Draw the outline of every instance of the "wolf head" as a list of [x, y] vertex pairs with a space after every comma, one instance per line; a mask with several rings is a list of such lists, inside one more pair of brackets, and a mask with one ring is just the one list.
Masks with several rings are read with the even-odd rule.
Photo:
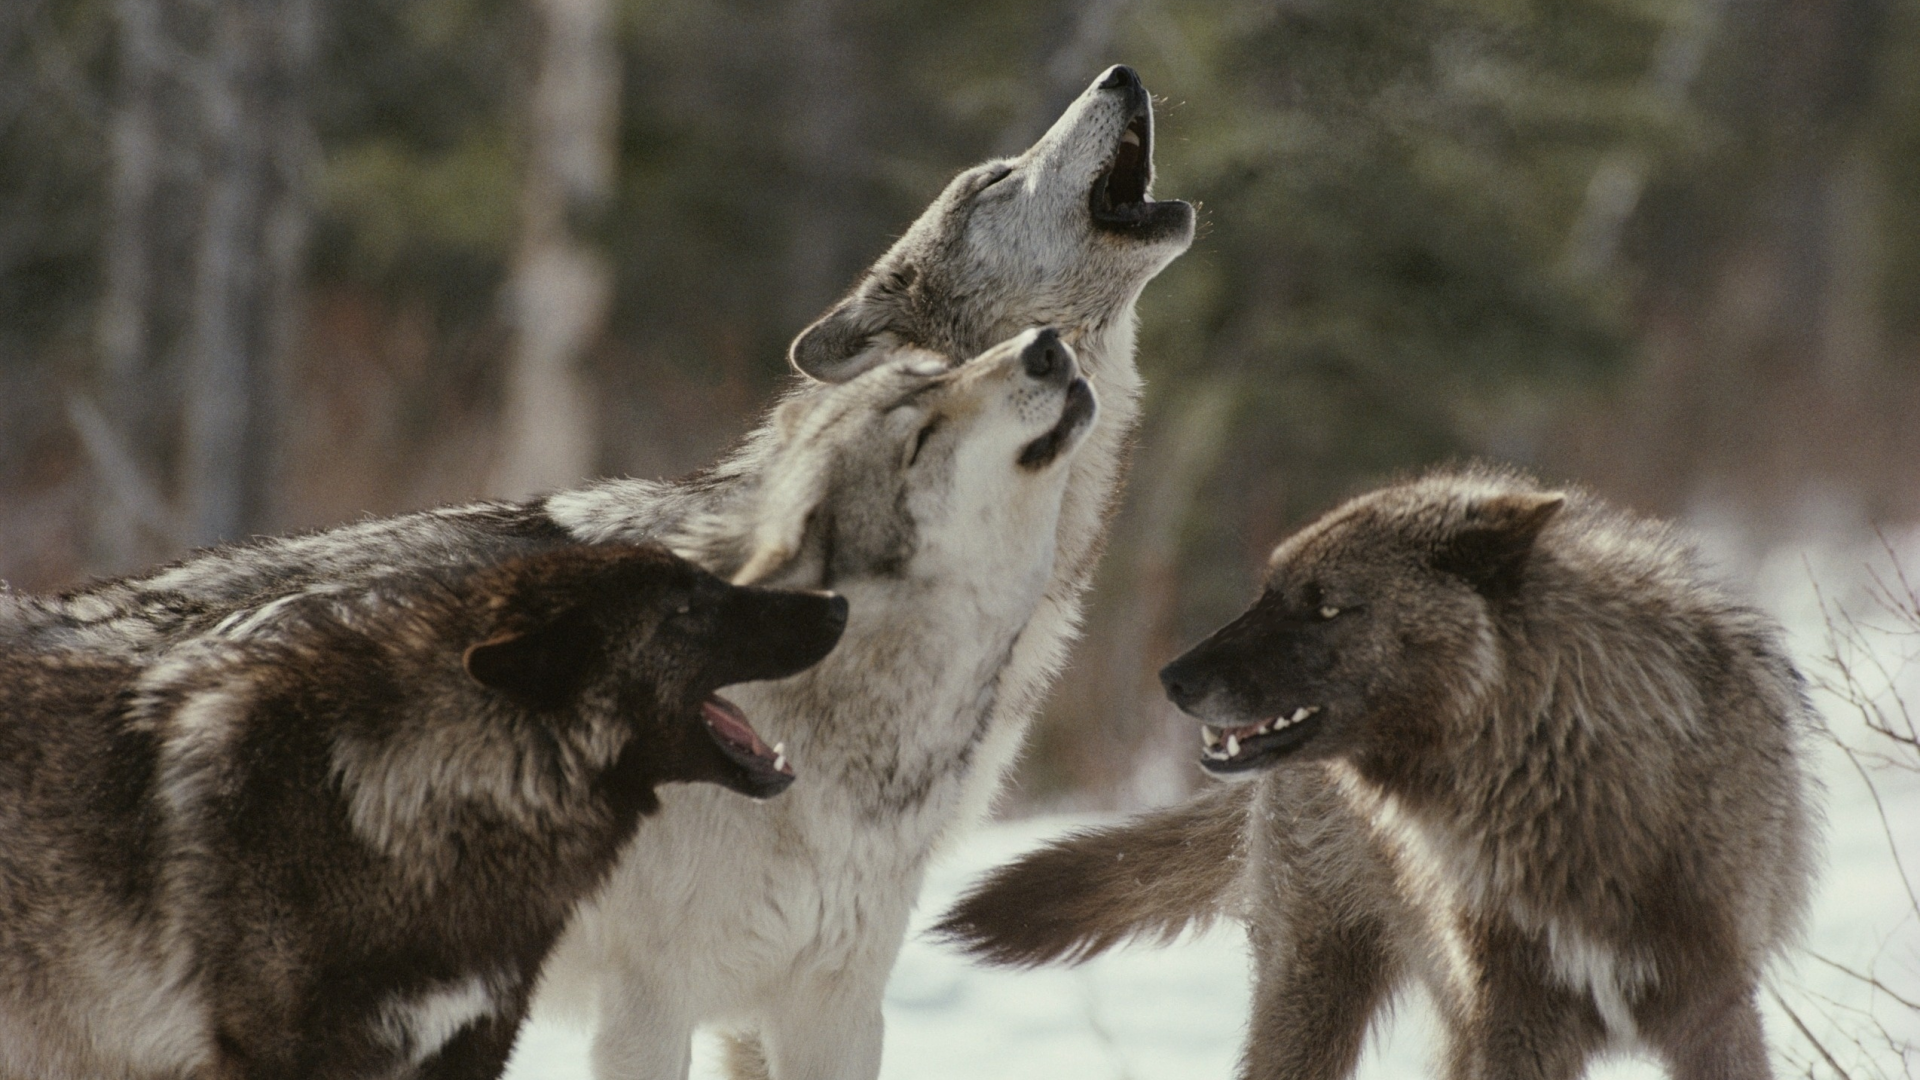
[[1159, 676], [1171, 701], [1203, 722], [1203, 766], [1219, 774], [1259, 769], [1285, 758], [1327, 758], [1371, 751], [1412, 752], [1430, 726], [1484, 698], [1499, 666], [1496, 638], [1500, 605], [1522, 586], [1541, 533], [1564, 505], [1566, 496], [1501, 473], [1439, 473], [1358, 497], [1302, 529], [1272, 552], [1263, 593], [1249, 610], [1165, 667]]
[[[949, 579], [963, 560], [968, 580], [991, 576], [1007, 568], [1043, 577], [1050, 568], [1053, 529], [1066, 479], [1065, 465], [1079, 447], [1097, 409], [1094, 393], [1079, 373], [1074, 352], [1054, 329], [1029, 330], [961, 365], [923, 350], [895, 348], [880, 365], [841, 385], [805, 387], [777, 407], [771, 427], [779, 444], [758, 491], [751, 530], [730, 538], [736, 553], [734, 580], [841, 589], [872, 580]], [[1018, 596], [1020, 583], [994, 580], [995, 588]]]
[[1056, 326], [1073, 339], [1125, 317], [1145, 284], [1191, 243], [1194, 208], [1182, 202], [1151, 199], [1153, 128], [1150, 96], [1132, 69], [1118, 65], [1097, 78], [1038, 142], [1018, 157], [989, 162], [961, 173], [843, 300], [797, 337], [788, 353], [794, 368], [818, 380], [842, 382], [883, 361], [892, 347], [913, 346], [951, 357], [971, 357], [1028, 326]]
[[480, 574], [468, 590], [484, 610], [482, 637], [465, 648], [462, 665], [475, 683], [554, 724], [583, 727], [611, 722], [632, 728], [621, 754], [647, 782], [707, 781], [759, 798], [777, 793], [795, 776], [777, 751], [764, 745], [740, 711], [714, 692], [725, 685], [790, 676], [818, 662], [834, 647], [847, 621], [847, 602], [822, 592], [791, 592], [731, 585], [658, 547], [582, 546], [520, 558]]

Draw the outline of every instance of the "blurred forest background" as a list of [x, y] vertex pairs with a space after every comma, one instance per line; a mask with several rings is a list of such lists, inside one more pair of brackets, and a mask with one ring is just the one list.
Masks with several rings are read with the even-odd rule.
[[1151, 763], [1190, 757], [1186, 726], [1169, 724], [1152, 676], [1159, 663], [1246, 603], [1270, 543], [1339, 497], [1413, 465], [1474, 453], [1515, 461], [1652, 511], [1778, 530], [1813, 506], [1852, 529], [1920, 514], [1920, 3], [1915, 0], [338, 0], [5, 0], [0, 5], [0, 577], [27, 590], [142, 566], [199, 544], [491, 494], [517, 495], [599, 474], [676, 475], [707, 462], [745, 431], [785, 377], [784, 347], [964, 164], [1024, 147], [1109, 62], [1134, 64], [1158, 98], [1157, 193], [1200, 203], [1201, 235], [1143, 302], [1147, 421], [1088, 627], [1025, 765], [1020, 800], [1110, 806], [1163, 796], [1169, 773]]

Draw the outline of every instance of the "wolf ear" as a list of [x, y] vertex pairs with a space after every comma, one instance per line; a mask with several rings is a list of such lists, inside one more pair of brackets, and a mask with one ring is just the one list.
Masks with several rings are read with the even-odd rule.
[[1436, 569], [1462, 577], [1478, 591], [1488, 596], [1504, 593], [1517, 584], [1542, 529], [1565, 506], [1565, 495], [1553, 493], [1502, 494], [1471, 504], [1449, 535], [1443, 539], [1433, 561]]
[[761, 488], [759, 504], [745, 562], [730, 580], [733, 585], [746, 585], [761, 582], [788, 566], [800, 554], [809, 524], [825, 497], [829, 479], [829, 463], [818, 456], [798, 449], [783, 459]]
[[841, 301], [797, 336], [789, 348], [789, 361], [798, 372], [819, 381], [837, 384], [848, 381], [885, 359], [885, 345], [895, 344], [885, 312], [863, 290]]
[[789, 349], [789, 361], [797, 371], [816, 380], [833, 383], [846, 382], [884, 360], [888, 347], [910, 344], [900, 316], [910, 309], [911, 295], [921, 283], [920, 268], [912, 259], [898, 255], [897, 246], [858, 283], [854, 290], [798, 335]]
[[574, 699], [604, 646], [601, 633], [582, 607], [563, 612], [537, 628], [502, 632], [470, 646], [463, 655], [464, 670], [477, 682], [526, 704], [541, 708], [556, 708]]

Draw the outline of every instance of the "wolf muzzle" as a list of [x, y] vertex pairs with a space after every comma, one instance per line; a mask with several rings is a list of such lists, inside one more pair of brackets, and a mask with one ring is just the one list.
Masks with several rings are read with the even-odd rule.
[[849, 610], [847, 599], [836, 594], [736, 586], [726, 600], [722, 623], [727, 629], [728, 643], [717, 652], [710, 676], [718, 685], [789, 677], [815, 665], [833, 650], [847, 625]]

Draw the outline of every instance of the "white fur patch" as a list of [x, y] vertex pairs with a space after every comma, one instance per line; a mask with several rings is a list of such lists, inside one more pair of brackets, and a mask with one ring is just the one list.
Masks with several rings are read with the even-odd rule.
[[1552, 973], [1569, 989], [1588, 992], [1614, 1040], [1637, 1040], [1637, 1032], [1629, 1001], [1654, 982], [1653, 968], [1641, 958], [1622, 955], [1619, 951], [1599, 943], [1557, 921], [1548, 921], [1545, 927]]
[[169, 716], [162, 739], [158, 769], [159, 792], [173, 821], [199, 821], [200, 805], [207, 796], [206, 784], [214, 783], [225, 760], [225, 750], [238, 729], [250, 701], [244, 689], [217, 688], [192, 694]]
[[445, 987], [412, 997], [391, 999], [383, 1005], [377, 1022], [383, 1039], [416, 1067], [437, 1052], [463, 1028], [494, 1013], [496, 1006], [494, 995], [484, 980], [476, 975]]
[[1400, 888], [1414, 899], [1413, 910], [1426, 914], [1428, 935], [1439, 949], [1440, 970], [1436, 973], [1451, 997], [1469, 1009], [1478, 997], [1476, 967], [1462, 935], [1458, 915], [1486, 907], [1489, 874], [1476, 857], [1405, 811], [1399, 800], [1365, 781], [1347, 761], [1328, 762], [1326, 770], [1350, 806], [1385, 841], [1394, 855], [1393, 865]]
[[328, 584], [311, 586], [304, 590], [278, 598], [255, 609], [241, 609], [223, 619], [212, 631], [212, 636], [243, 640], [254, 636], [267, 628], [292, 606], [310, 596], [323, 595], [340, 591], [339, 585]]

